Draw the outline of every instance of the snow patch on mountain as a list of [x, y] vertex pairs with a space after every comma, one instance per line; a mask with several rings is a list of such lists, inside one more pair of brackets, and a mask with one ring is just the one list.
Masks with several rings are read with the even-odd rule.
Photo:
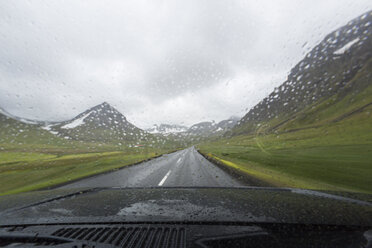
[[84, 124], [85, 123], [84, 120], [86, 118], [92, 113], [90, 112], [88, 112], [88, 113], [77, 119], [76, 119], [69, 123], [62, 126], [61, 128], [66, 129], [71, 129], [79, 126]]
[[165, 131], [165, 133], [178, 133], [183, 132], [186, 130], [183, 128], [167, 128]]
[[334, 54], [339, 55], [343, 54], [352, 47], [355, 43], [359, 42], [360, 38], [359, 40], [359, 37], [358, 37], [344, 45], [344, 46], [334, 52]]
[[154, 126], [148, 129], [145, 130], [148, 132], [154, 134], [172, 134], [181, 133], [187, 131], [187, 127], [179, 125], [163, 124], [157, 125], [155, 124]]
[[40, 128], [42, 129], [50, 132], [51, 134], [56, 135], [59, 133], [57, 132], [52, 130], [51, 127], [54, 125], [50, 124], [49, 125], [43, 126]]

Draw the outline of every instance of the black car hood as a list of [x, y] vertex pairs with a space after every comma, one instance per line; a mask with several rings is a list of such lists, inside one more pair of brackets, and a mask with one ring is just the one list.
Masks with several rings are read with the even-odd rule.
[[143, 222], [224, 222], [269, 223], [316, 224], [339, 225], [372, 226], [372, 204], [369, 200], [372, 195], [354, 194], [348, 194], [347, 197], [323, 192], [296, 189], [247, 187], [237, 188], [162, 188], [106, 188], [71, 190], [54, 190], [40, 191], [0, 197], [0, 225], [47, 223], [54, 223]]

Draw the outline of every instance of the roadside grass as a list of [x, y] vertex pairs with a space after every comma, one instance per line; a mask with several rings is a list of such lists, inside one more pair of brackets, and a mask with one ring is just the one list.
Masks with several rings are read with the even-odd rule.
[[160, 154], [160, 151], [149, 151], [138, 151], [130, 153], [120, 151], [95, 153], [56, 155], [37, 153], [28, 153], [0, 152], [0, 158], [6, 158], [8, 162], [4, 162], [0, 164], [0, 195], [6, 195], [40, 189], [57, 185], [81, 178], [116, 169], [151, 158], [155, 157]]
[[45, 188], [69, 182], [77, 179], [112, 170], [143, 161], [174, 150], [182, 148], [179, 145], [171, 141], [163, 143], [159, 146], [155, 146], [151, 140], [141, 143], [144, 147], [131, 147], [126, 143], [103, 143], [72, 140], [59, 138], [42, 129], [14, 121], [10, 119], [5, 119], [0, 125], [0, 195], [12, 194]]
[[372, 149], [372, 145], [367, 147], [363, 146], [350, 146], [340, 147], [334, 146], [299, 149], [286, 149], [268, 150], [268, 154], [257, 148], [247, 149], [240, 149], [237, 147], [228, 150], [221, 150], [216, 147], [210, 146], [201, 148], [201, 151], [219, 160], [228, 166], [235, 168], [250, 175], [274, 185], [281, 187], [290, 187], [316, 189], [352, 191], [372, 193], [372, 183], [370, 178], [371, 172], [370, 163], [367, 158]]
[[271, 184], [283, 187], [294, 187], [314, 189], [352, 191], [357, 192], [372, 193], [372, 126], [369, 107], [357, 114], [340, 122], [325, 125], [296, 131], [264, 135], [243, 135], [198, 145], [201, 152], [212, 156], [225, 164]]
[[16, 162], [27, 161], [31, 161], [45, 159], [49, 159], [54, 158], [57, 156], [56, 155], [40, 153], [30, 152], [0, 152], [0, 165], [3, 164]]

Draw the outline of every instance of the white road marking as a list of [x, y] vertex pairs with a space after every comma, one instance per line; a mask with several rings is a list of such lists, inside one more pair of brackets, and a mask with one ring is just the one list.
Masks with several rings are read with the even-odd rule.
[[182, 158], [180, 158], [177, 160], [177, 164], [181, 162], [182, 160]]
[[162, 186], [167, 178], [170, 174], [171, 172], [171, 170], [168, 171], [168, 172], [160, 182], [158, 185], [158, 186]]

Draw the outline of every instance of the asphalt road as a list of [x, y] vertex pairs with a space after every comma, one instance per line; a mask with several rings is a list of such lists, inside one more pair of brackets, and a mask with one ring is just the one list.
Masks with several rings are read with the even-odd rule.
[[197, 152], [195, 148], [191, 147], [174, 153], [164, 155], [158, 158], [136, 165], [121, 169], [117, 171], [92, 177], [62, 186], [61, 188], [99, 187], [138, 187], [169, 186], [173, 187], [191, 186], [207, 186], [216, 187], [221, 186], [226, 187], [243, 186], [243, 184], [227, 173], [207, 160]]

